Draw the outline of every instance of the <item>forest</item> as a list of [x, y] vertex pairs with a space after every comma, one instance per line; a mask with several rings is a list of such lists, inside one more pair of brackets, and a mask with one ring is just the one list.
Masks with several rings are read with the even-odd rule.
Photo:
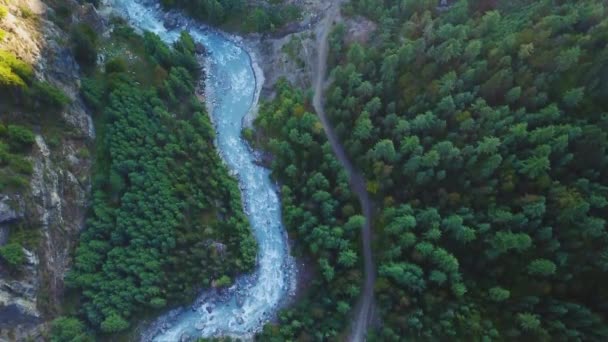
[[[328, 88], [325, 93], [325, 110], [351, 161], [363, 175], [374, 206], [372, 247], [377, 276], [374, 288], [376, 313], [367, 341], [608, 341], [608, 88], [608, 4], [602, 0], [454, 0], [442, 5], [436, 0], [352, 0], [341, 7], [345, 22], [337, 22], [330, 36]], [[96, 130], [90, 209], [68, 274], [62, 315], [50, 323], [49, 341], [137, 340], [137, 327], [174, 307], [189, 304], [203, 288], [227, 289], [236, 277], [255, 269], [257, 246], [244, 213], [238, 184], [221, 160], [214, 145], [214, 128], [206, 109], [201, 87], [206, 63], [192, 37], [184, 31], [170, 46], [152, 32], [137, 33], [122, 20], [113, 18], [111, 35], [103, 36], [85, 24], [73, 25], [66, 43], [82, 69], [81, 96], [93, 115]], [[275, 96], [262, 100], [252, 127], [241, 132], [277, 183], [292, 253], [301, 265], [297, 296], [255, 335], [256, 341], [347, 341], [364, 278], [361, 230], [366, 221], [346, 173], [333, 153], [324, 129], [313, 108], [311, 92], [281, 79], [274, 87]], [[71, 101], [60, 89], [35, 77], [33, 68], [12, 53], [1, 50], [0, 65], [0, 193], [11, 193], [27, 188], [34, 168], [29, 158], [39, 139], [40, 125], [64, 129], [60, 113]], [[206, 0], [160, 0], [165, 9], [178, 8], [204, 22], [230, 31], [273, 33], [300, 16], [298, 8], [284, 1]], [[11, 232], [11, 240], [0, 248], [0, 265], [15, 277], [26, 260], [22, 246], [40, 238], [26, 232]], [[370, 40], [350, 40], [349, 22], [374, 22]], [[0, 4], [0, 22], [7, 14]], [[10, 32], [0, 31], [0, 41]]]
[[[99, 333], [112, 334], [127, 330], [133, 321], [172, 305], [189, 302], [204, 287], [220, 287], [229, 285], [233, 276], [250, 270], [255, 263], [257, 246], [244, 215], [236, 180], [230, 177], [213, 145], [214, 132], [203, 103], [195, 95], [196, 81], [201, 74], [192, 38], [186, 32], [170, 48], [151, 32], [140, 37], [127, 25], [117, 24], [110, 41], [98, 43], [106, 49], [108, 58], [105, 65], [93, 70], [83, 84], [83, 94], [88, 105], [94, 109], [97, 131], [91, 212], [75, 254], [74, 266], [66, 276], [66, 282], [79, 303], [69, 313], [76, 317], [61, 317], [53, 323], [52, 335], [55, 342], [87, 334], [79, 316]], [[127, 60], [127, 55], [136, 57]]]
[[497, 2], [480, 0], [458, 1], [446, 9], [438, 8], [436, 1], [408, 0], [399, 2], [376, 0], [354, 0], [343, 9], [346, 14], [366, 16], [379, 25], [370, 44], [345, 44], [345, 27], [339, 24], [331, 36], [332, 84], [327, 93], [327, 111], [351, 158], [366, 176], [368, 190], [379, 207], [374, 222], [374, 253], [379, 271], [375, 289], [381, 324], [370, 340], [384, 341], [413, 340], [572, 340], [599, 341], [608, 339], [608, 327], [605, 316], [608, 304], [608, 235], [606, 229], [608, 197], [608, 20], [606, 4], [601, 1], [529, 1]]
[[255, 122], [255, 131], [245, 130], [245, 136], [257, 147], [272, 155], [271, 169], [273, 178], [281, 184], [280, 194], [282, 200], [283, 220], [291, 238], [295, 243], [294, 255], [307, 261], [310, 283], [299, 285], [305, 287], [296, 304], [280, 312], [278, 324], [268, 323], [257, 339], [261, 341], [309, 340], [314, 341], [345, 339], [344, 333], [350, 321], [349, 313], [359, 295], [362, 276], [361, 259], [359, 254], [360, 232], [365, 220], [360, 214], [359, 204], [349, 188], [348, 176], [334, 156], [321, 124], [312, 109], [309, 99], [300, 91], [283, 80], [277, 84], [277, 97], [273, 100], [262, 104]]
[[226, 29], [235, 30], [242, 32], [265, 32], [274, 31], [280, 28], [289, 22], [298, 18], [300, 14], [300, 10], [297, 6], [290, 4], [286, 4], [284, 0], [257, 1], [255, 2], [244, 0], [161, 0], [162, 5], [168, 8], [178, 8], [185, 9], [191, 16], [204, 22], [222, 27]]

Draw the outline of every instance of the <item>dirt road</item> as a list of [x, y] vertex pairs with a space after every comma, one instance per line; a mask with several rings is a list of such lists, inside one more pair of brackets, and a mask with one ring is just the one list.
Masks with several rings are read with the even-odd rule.
[[362, 230], [362, 237], [365, 277], [362, 294], [356, 307], [349, 340], [358, 342], [366, 339], [367, 331], [373, 317], [374, 303], [373, 289], [375, 281], [376, 270], [373, 262], [371, 246], [371, 232], [372, 208], [364, 177], [354, 168], [347, 156], [341, 143], [336, 136], [323, 108], [325, 83], [327, 68], [327, 60], [329, 48], [328, 43], [328, 37], [333, 25], [341, 20], [340, 13], [341, 0], [335, 2], [327, 13], [325, 19], [320, 23], [317, 31], [318, 51], [318, 57], [313, 72], [313, 82], [314, 92], [313, 105], [323, 126], [334, 153], [339, 161], [348, 173], [352, 190], [357, 196], [360, 202], [366, 222]]

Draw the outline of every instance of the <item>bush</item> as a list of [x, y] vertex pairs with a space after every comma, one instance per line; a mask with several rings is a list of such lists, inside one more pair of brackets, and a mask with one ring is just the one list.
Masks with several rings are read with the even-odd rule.
[[36, 101], [35, 108], [41, 108], [50, 109], [55, 111], [63, 109], [70, 101], [69, 97], [66, 95], [59, 89], [46, 82], [35, 82], [30, 90], [30, 98]]
[[8, 264], [8, 266], [15, 269], [21, 266], [25, 263], [25, 254], [21, 245], [17, 243], [10, 243], [0, 248], [0, 255], [4, 261]]
[[35, 141], [35, 137], [32, 131], [22, 126], [14, 125], [9, 125], [8, 127], [9, 147], [14, 151], [23, 151], [29, 149]]
[[27, 19], [33, 18], [35, 17], [35, 13], [28, 7], [24, 6], [20, 6], [19, 8], [21, 15], [22, 18]]
[[114, 333], [122, 331], [129, 327], [129, 323], [125, 320], [119, 315], [115, 314], [110, 314], [101, 324], [101, 328], [103, 332], [110, 333]]
[[0, 21], [4, 19], [8, 14], [8, 10], [6, 6], [0, 5]]
[[119, 73], [127, 71], [127, 65], [126, 61], [122, 58], [113, 58], [106, 63], [105, 67], [105, 71], [107, 74], [114, 73]]
[[21, 60], [16, 56], [10, 52], [6, 51], [0, 51], [0, 86], [11, 87], [25, 87], [27, 81], [33, 77], [33, 71], [32, 67]]
[[97, 60], [97, 51], [98, 39], [97, 35], [89, 25], [83, 24], [79, 24], [72, 30], [71, 39], [74, 56], [81, 66], [86, 67], [94, 66]]
[[216, 282], [216, 286], [220, 288], [223, 287], [229, 286], [232, 282], [231, 278], [226, 275], [221, 276]]
[[85, 325], [79, 320], [75, 318], [69, 317], [60, 317], [51, 322], [51, 334], [50, 341], [53, 342], [84, 342], [93, 341], [93, 338], [86, 333]]
[[31, 162], [19, 156], [13, 156], [9, 158], [9, 163], [10, 167], [14, 172], [26, 175], [31, 175], [33, 171], [33, 167]]

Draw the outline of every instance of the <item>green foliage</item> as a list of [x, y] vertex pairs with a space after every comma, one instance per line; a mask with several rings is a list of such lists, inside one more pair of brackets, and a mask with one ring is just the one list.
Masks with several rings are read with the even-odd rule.
[[32, 146], [35, 141], [35, 137], [31, 130], [22, 126], [16, 125], [8, 125], [7, 130], [8, 142], [11, 149], [16, 152], [20, 152], [24, 151], [28, 149]]
[[21, 245], [17, 243], [10, 243], [6, 245], [1, 247], [0, 248], [0, 256], [6, 263], [9, 267], [13, 269], [17, 269], [24, 264], [26, 259], [25, 254]]
[[494, 287], [490, 289], [489, 290], [489, 295], [491, 300], [497, 302], [501, 302], [507, 300], [510, 296], [510, 291], [507, 290], [500, 287]]
[[216, 283], [216, 286], [219, 287], [224, 287], [229, 286], [232, 282], [232, 281], [229, 276], [224, 275], [218, 279]]
[[605, 309], [608, 304], [608, 290], [599, 284], [608, 283], [608, 232], [605, 225], [608, 220], [608, 95], [607, 4], [599, 0], [569, 1], [523, 1], [509, 2], [474, 0], [451, 2], [449, 9], [437, 9], [437, 1], [415, 0], [398, 1], [352, 0], [345, 10], [372, 18], [378, 26], [367, 44], [349, 43], [338, 32], [330, 38], [333, 83], [326, 93], [326, 111], [350, 158], [367, 179], [367, 189], [374, 198], [379, 212], [374, 223], [374, 257], [378, 264], [378, 279], [375, 287], [382, 327], [372, 334], [377, 341], [418, 340], [551, 340], [563, 338], [578, 340], [607, 340]]
[[[110, 335], [131, 328], [131, 322], [139, 316], [167, 306], [192, 300], [201, 287], [211, 286], [211, 280], [220, 277], [220, 286], [228, 286], [235, 275], [250, 270], [255, 264], [257, 247], [243, 212], [237, 183], [228, 173], [213, 145], [214, 132], [204, 106], [195, 98], [195, 70], [192, 39], [185, 33], [172, 49], [163, 44], [157, 36], [147, 33], [142, 38], [124, 30], [116, 39], [120, 42], [128, 41], [135, 61], [163, 70], [163, 77], [150, 85], [141, 85], [137, 80], [146, 75], [134, 74], [131, 64], [126, 67], [123, 62], [109, 62], [104, 71], [83, 83], [84, 100], [98, 111], [96, 166], [93, 179], [91, 212], [77, 248], [73, 268], [66, 278], [66, 283], [80, 292], [83, 317], [97, 330]], [[210, 241], [224, 243], [227, 253], [218, 255]]]
[[84, 23], [76, 25], [72, 28], [71, 37], [71, 44], [74, 55], [79, 64], [84, 67], [90, 67], [94, 66], [97, 60], [98, 40], [97, 34], [91, 27]]
[[129, 323], [119, 315], [115, 313], [111, 313], [113, 314], [108, 315], [105, 319], [101, 324], [101, 331], [107, 333], [114, 333], [122, 331], [129, 327]]
[[10, 52], [6, 51], [0, 51], [0, 91], [0, 100], [12, 109], [19, 108], [26, 112], [26, 118], [38, 120], [44, 116], [39, 113], [34, 115], [33, 112], [47, 111], [43, 114], [55, 114], [62, 109], [69, 103], [70, 99], [59, 89], [46, 82], [34, 80], [34, 73], [32, 67], [18, 58], [17, 56]]
[[240, 31], [253, 32], [260, 32], [273, 31], [281, 27], [290, 21], [297, 19], [300, 14], [298, 8], [293, 5], [285, 4], [283, 0], [267, 2], [261, 2], [253, 4], [242, 0], [162, 0], [161, 3], [166, 7], [176, 7], [183, 8], [189, 12], [189, 14], [198, 19], [214, 25], [221, 25], [225, 27], [234, 28]]
[[528, 266], [528, 271], [531, 275], [535, 275], [546, 276], [553, 275], [556, 271], [556, 265], [552, 261], [544, 259], [538, 259], [531, 262]]
[[50, 338], [50, 342], [91, 342], [95, 340], [87, 333], [85, 325], [79, 320], [75, 318], [65, 317], [59, 317], [52, 321], [51, 325]]
[[128, 66], [126, 61], [122, 58], [121, 57], [117, 57], [110, 60], [106, 62], [105, 67], [105, 73], [107, 74], [124, 72], [128, 70]]
[[301, 91], [297, 91], [282, 79], [277, 85], [277, 97], [271, 102], [262, 104], [255, 123], [256, 131], [252, 133], [252, 139], [259, 147], [272, 154], [272, 175], [282, 186], [281, 193], [284, 222], [292, 239], [296, 242], [294, 253], [311, 262], [309, 266], [315, 275], [304, 297], [297, 304], [281, 313], [279, 319], [279, 327], [269, 323], [260, 336], [260, 340], [276, 341], [295, 340], [337, 340], [339, 333], [347, 328], [350, 322], [350, 308], [355, 306], [362, 277], [360, 266], [359, 233], [365, 221], [357, 208], [356, 199], [350, 191], [347, 176], [334, 156], [318, 119], [310, 110], [310, 105], [305, 99]]
[[6, 88], [13, 87], [22, 88], [26, 87], [26, 81], [32, 78], [33, 74], [32, 67], [19, 59], [13, 54], [7, 51], [0, 51], [0, 88]]
[[517, 315], [517, 319], [522, 329], [529, 331], [532, 331], [537, 330], [540, 326], [540, 321], [538, 317], [538, 315], [536, 315], [529, 313], [521, 313]]
[[53, 112], [59, 111], [69, 104], [70, 100], [62, 91], [46, 82], [34, 82], [28, 91], [30, 92], [29, 96], [34, 102], [34, 107], [40, 109], [49, 110]]
[[6, 6], [2, 5], [0, 5], [0, 23], [8, 14], [8, 8]]

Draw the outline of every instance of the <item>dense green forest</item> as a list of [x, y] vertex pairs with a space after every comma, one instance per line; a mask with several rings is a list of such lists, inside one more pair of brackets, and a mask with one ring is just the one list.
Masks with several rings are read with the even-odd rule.
[[[601, 0], [458, 0], [441, 7], [438, 0], [351, 0], [341, 10], [346, 17], [363, 16], [377, 24], [369, 43], [347, 43], [348, 24], [337, 24], [331, 36], [331, 83], [326, 93], [326, 110], [350, 158], [363, 174], [375, 205], [373, 251], [378, 273], [375, 288], [377, 317], [368, 341], [504, 341], [608, 341], [608, 150], [608, 4]], [[227, 287], [236, 276], [254, 268], [257, 248], [242, 208], [237, 182], [230, 176], [213, 146], [214, 132], [202, 99], [196, 95], [197, 82], [204, 76], [193, 40], [186, 32], [170, 47], [150, 32], [139, 35], [116, 18], [111, 37], [100, 37], [86, 24], [72, 25], [68, 43], [86, 76], [82, 81], [82, 96], [94, 115], [96, 134], [90, 213], [65, 281], [68, 288], [63, 315], [51, 322], [49, 338], [52, 342], [131, 339], [130, 330], [138, 320], [154, 316], [172, 306], [190, 302], [202, 287]], [[282, 80], [276, 84], [276, 97], [261, 104], [253, 129], [244, 129], [243, 135], [263, 156], [280, 188], [284, 223], [294, 244], [292, 251], [305, 265], [297, 299], [255, 337], [260, 341], [345, 341], [363, 280], [360, 232], [365, 221], [344, 170], [334, 156], [308, 94]], [[66, 129], [59, 113], [71, 102], [58, 88], [35, 78], [33, 68], [8, 51], [0, 51], [0, 193], [25, 190], [34, 168], [28, 158], [40, 133], [54, 146], [46, 131]], [[162, 0], [163, 6], [183, 8], [194, 17], [224, 28], [243, 31], [274, 31], [300, 15], [297, 9], [281, 1], [209, 0]], [[0, 263], [16, 276], [25, 260], [22, 245], [32, 243], [32, 233], [11, 232], [9, 243], [0, 248]], [[8, 14], [0, 4], [0, 22]], [[0, 41], [10, 32], [0, 31]]]
[[[96, 329], [104, 333], [114, 333], [128, 329], [131, 320], [152, 313], [169, 305], [192, 300], [201, 287], [211, 286], [213, 280], [222, 280], [217, 286], [229, 285], [231, 276], [250, 270], [255, 263], [257, 247], [242, 210], [240, 195], [236, 181], [229, 176], [213, 145], [214, 132], [204, 106], [195, 95], [195, 82], [202, 74], [194, 54], [195, 45], [191, 37], [184, 33], [172, 47], [168, 47], [154, 34], [135, 35], [130, 27], [117, 24], [109, 41], [101, 43], [107, 57], [104, 70], [97, 70], [83, 82], [83, 92], [88, 105], [96, 111], [96, 159], [93, 183], [91, 213], [77, 249], [73, 268], [66, 277], [66, 283], [80, 294], [80, 309], [73, 314], [80, 314]], [[54, 322], [53, 337], [58, 341], [66, 334], [81, 334], [83, 325], [71, 318], [62, 318]]]
[[352, 0], [344, 12], [366, 16], [379, 24], [372, 43], [344, 45], [345, 26], [338, 26], [332, 36], [333, 83], [327, 94], [327, 110], [352, 159], [366, 175], [369, 190], [379, 207], [374, 226], [374, 251], [378, 266], [378, 279], [375, 287], [381, 323], [373, 338], [378, 341], [455, 339], [460, 340], [572, 340], [599, 341], [608, 339], [608, 290], [608, 235], [606, 229], [608, 197], [608, 12], [604, 1], [457, 1], [448, 8], [437, 8], [437, 1], [411, 0], [402, 1]]
[[296, 304], [280, 313], [278, 325], [268, 324], [258, 338], [262, 341], [311, 340], [340, 340], [349, 323], [349, 313], [359, 294], [362, 279], [361, 260], [359, 253], [360, 231], [364, 222], [358, 203], [349, 188], [348, 177], [334, 156], [322, 126], [302, 92], [293, 88], [284, 81], [277, 83], [277, 98], [262, 105], [255, 123], [256, 132], [244, 131], [256, 146], [272, 154], [272, 176], [280, 182], [284, 223], [292, 239], [296, 242], [294, 254], [307, 262], [310, 268], [304, 271], [311, 280], [309, 284], [301, 284], [304, 288]]
[[213, 25], [218, 25], [228, 29], [247, 32], [260, 32], [273, 31], [280, 28], [287, 23], [298, 18], [300, 14], [298, 7], [290, 4], [285, 4], [285, 0], [271, 0], [267, 2], [257, 1], [253, 4], [252, 1], [244, 0], [160, 0], [165, 7], [170, 8], [176, 7], [185, 9], [192, 17]]

